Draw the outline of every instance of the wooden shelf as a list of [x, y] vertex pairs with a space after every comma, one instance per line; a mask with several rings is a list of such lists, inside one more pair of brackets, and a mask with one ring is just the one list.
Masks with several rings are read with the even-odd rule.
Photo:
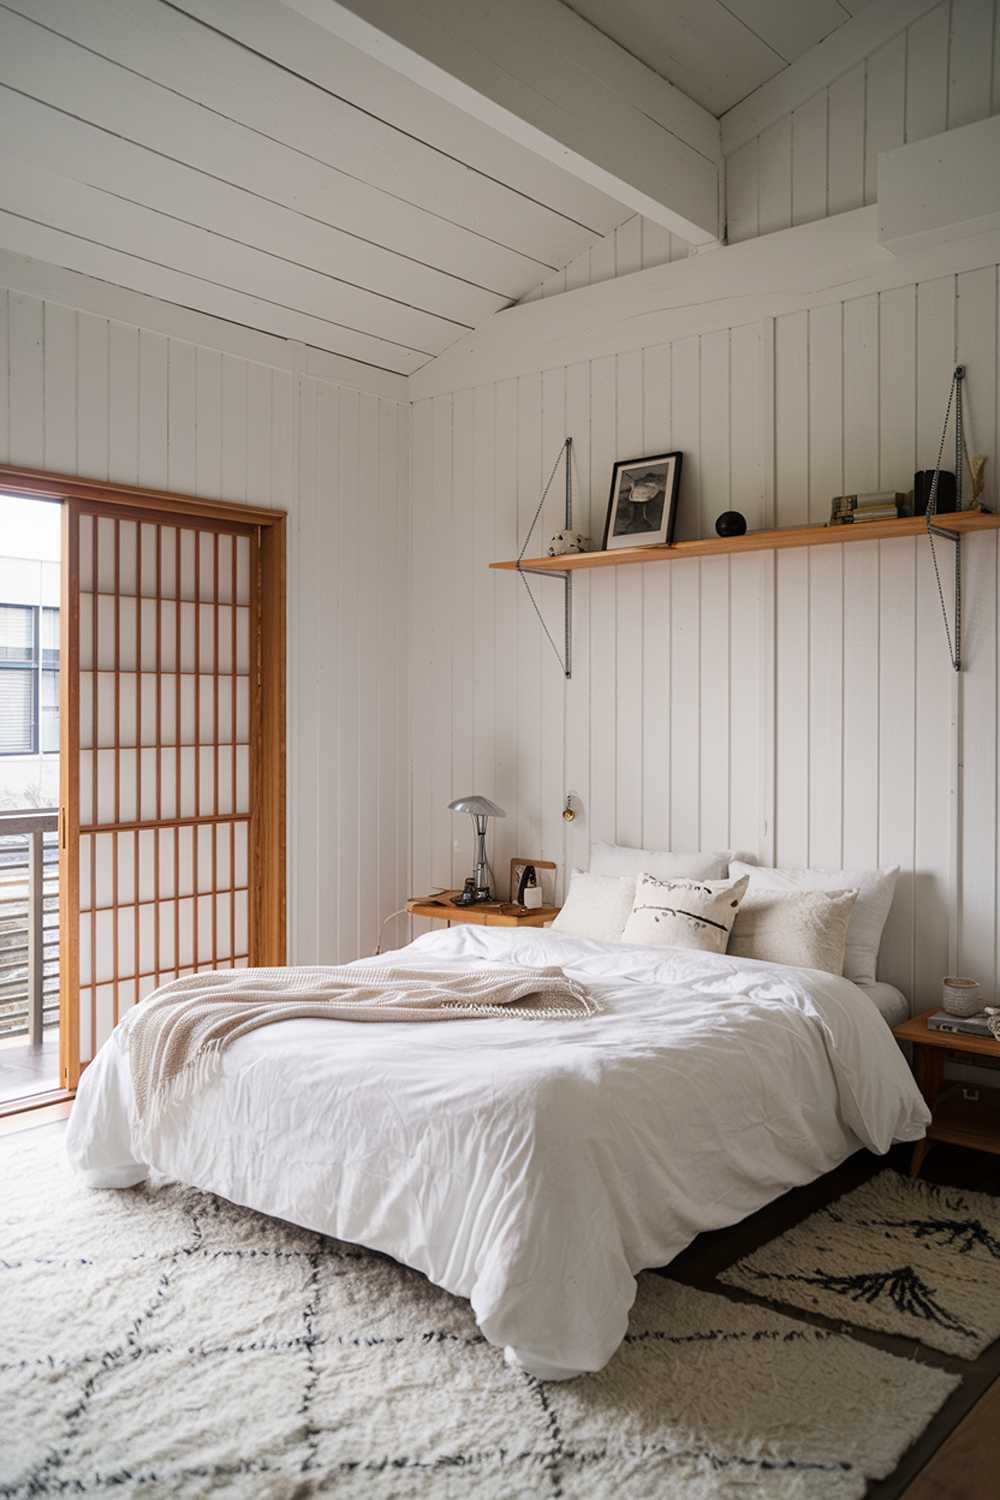
[[[918, 536], [926, 532], [925, 517], [900, 518], [835, 526], [812, 526], [754, 532], [731, 538], [716, 537], [676, 543], [670, 546], [646, 546], [552, 557], [524, 559], [520, 565], [526, 571], [560, 573], [595, 568], [680, 560], [696, 557]], [[978, 511], [964, 511], [940, 516], [938, 520], [941, 528], [963, 533], [1000, 528], [1000, 515]], [[490, 563], [492, 569], [517, 571], [518, 563], [512, 560]]]

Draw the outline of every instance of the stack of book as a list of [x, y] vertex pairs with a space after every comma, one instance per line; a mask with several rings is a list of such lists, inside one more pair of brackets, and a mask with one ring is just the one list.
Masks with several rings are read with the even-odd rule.
[[865, 522], [895, 519], [902, 514], [905, 497], [902, 493], [886, 491], [872, 493], [837, 496], [832, 500], [830, 525], [856, 524]]

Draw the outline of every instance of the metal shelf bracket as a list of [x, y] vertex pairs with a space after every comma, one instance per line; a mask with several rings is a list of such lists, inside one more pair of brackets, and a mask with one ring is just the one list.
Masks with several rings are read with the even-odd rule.
[[572, 530], [572, 468], [573, 438], [568, 436], [562, 444], [539, 501], [536, 511], [517, 558], [517, 570], [544, 632], [568, 681], [572, 678], [573, 610], [573, 579], [571, 571], [558, 569], [555, 558], [552, 569], [531, 568], [531, 575], [557, 579], [563, 584], [564, 624], [563, 651], [559, 650], [530, 586], [528, 570], [522, 567], [523, 559], [560, 465], [564, 464], [564, 528]]

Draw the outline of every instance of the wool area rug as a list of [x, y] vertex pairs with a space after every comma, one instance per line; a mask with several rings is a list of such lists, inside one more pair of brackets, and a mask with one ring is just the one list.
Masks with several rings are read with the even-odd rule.
[[469, 1306], [384, 1256], [313, 1234], [173, 1183], [147, 1184], [122, 1192], [88, 1190], [73, 1180], [58, 1135], [42, 1130], [0, 1142], [0, 1496], [13, 1500], [65, 1495], [220, 1496], [297, 1500], [320, 1493], [369, 1500], [530, 1496], [705, 1500], [859, 1500], [870, 1478], [886, 1476], [956, 1386], [957, 1377], [751, 1303], [684, 1287], [656, 1274], [642, 1274], [627, 1340], [604, 1371], [568, 1383], [543, 1383], [510, 1368], [478, 1332]]
[[971, 1360], [1000, 1336], [1000, 1200], [884, 1171], [749, 1255], [721, 1275], [720, 1281], [788, 1306], [806, 1309], [870, 1329], [917, 1340], [944, 1352]]

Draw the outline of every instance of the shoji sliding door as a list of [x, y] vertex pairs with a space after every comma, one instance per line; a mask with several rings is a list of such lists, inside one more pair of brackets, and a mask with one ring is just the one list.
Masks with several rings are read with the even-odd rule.
[[131, 1006], [168, 979], [205, 970], [278, 965], [285, 961], [285, 518], [283, 513], [0, 467], [0, 481], [16, 492], [40, 494], [63, 501], [60, 711], [60, 905], [61, 1071], [64, 1086], [74, 1088], [82, 1068]]
[[77, 562], [78, 754], [79, 1056], [87, 1061], [127, 1009], [169, 978], [206, 969], [246, 966], [250, 953], [251, 728], [256, 709], [257, 610], [254, 596], [258, 569], [256, 528], [216, 522], [173, 524], [70, 504]]

